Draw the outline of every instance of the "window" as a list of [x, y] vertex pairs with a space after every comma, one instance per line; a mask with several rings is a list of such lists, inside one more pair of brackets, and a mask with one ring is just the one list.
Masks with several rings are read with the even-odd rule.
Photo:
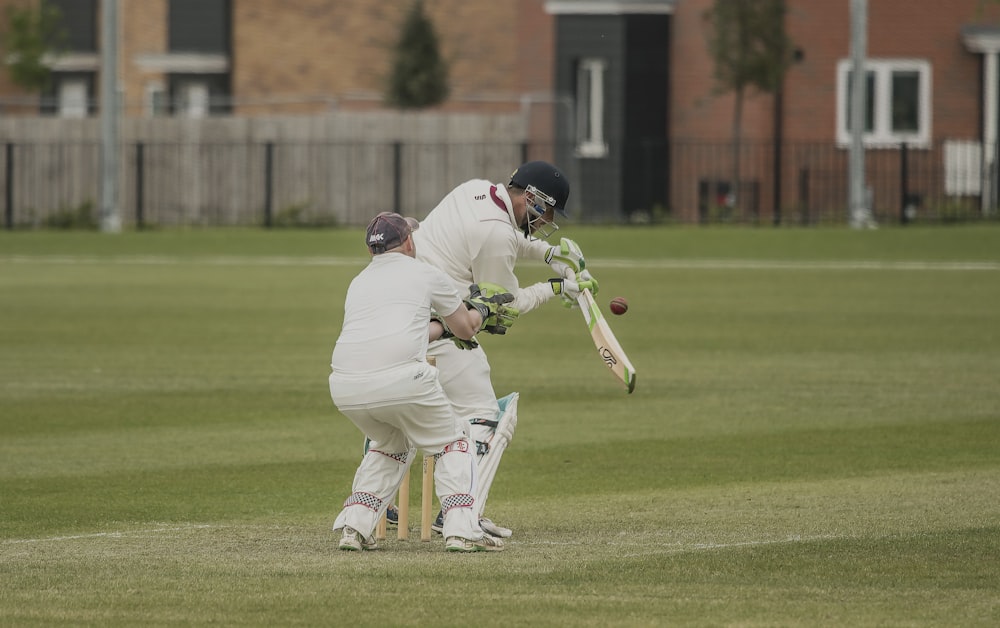
[[576, 76], [576, 100], [577, 156], [594, 158], [605, 157], [609, 151], [604, 138], [604, 107], [605, 97], [604, 80], [607, 63], [604, 59], [586, 58], [578, 62]]
[[177, 115], [196, 117], [225, 114], [231, 112], [231, 78], [229, 57], [231, 44], [231, 0], [168, 0], [168, 54], [162, 59], [151, 58], [166, 76], [169, 111]]
[[[863, 139], [867, 146], [908, 144], [925, 147], [930, 145], [930, 86], [931, 76], [929, 62], [909, 59], [868, 59], [865, 64], [866, 78], [865, 84], [864, 131]], [[837, 69], [837, 142], [845, 147], [851, 142], [851, 122], [852, 64], [850, 60], [841, 60]]]
[[168, 7], [168, 49], [174, 52], [228, 53], [230, 41], [230, 13], [229, 0], [170, 0]]
[[61, 27], [64, 32], [65, 40], [61, 42], [65, 49], [71, 52], [96, 52], [98, 36], [97, 25], [97, 0], [46, 0], [46, 4], [58, 10], [61, 18]]

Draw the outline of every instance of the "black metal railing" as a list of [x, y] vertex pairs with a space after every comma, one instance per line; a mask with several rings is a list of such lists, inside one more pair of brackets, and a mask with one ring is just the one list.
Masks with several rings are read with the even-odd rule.
[[[425, 215], [452, 186], [474, 176], [500, 181], [522, 160], [572, 154], [572, 150], [539, 144], [286, 141], [189, 143], [144, 141], [123, 146], [119, 176], [119, 210], [125, 226], [219, 225], [304, 226], [363, 223], [375, 212], [390, 208], [417, 216]], [[732, 144], [676, 140], [657, 143], [652, 151], [648, 141], [632, 144], [644, 152], [639, 161], [611, 145], [607, 164], [577, 157], [561, 165], [574, 183], [571, 199], [575, 214], [590, 222], [670, 222], [707, 224], [794, 225], [848, 224], [848, 150], [829, 143], [787, 143], [782, 146], [780, 163], [771, 142], [742, 142], [736, 168]], [[989, 162], [972, 141], [955, 142], [919, 148], [903, 146], [867, 150], [865, 176], [873, 215], [880, 224], [938, 223], [997, 219], [995, 173], [979, 166]], [[0, 142], [0, 200], [6, 229], [72, 225], [92, 219], [99, 204], [99, 143], [67, 141], [39, 143]], [[636, 172], [626, 173], [614, 164], [643, 164]]]

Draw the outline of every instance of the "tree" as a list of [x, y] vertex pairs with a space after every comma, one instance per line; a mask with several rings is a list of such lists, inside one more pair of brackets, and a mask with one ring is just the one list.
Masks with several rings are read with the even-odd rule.
[[49, 87], [51, 76], [51, 71], [44, 57], [58, 54], [63, 48], [66, 38], [66, 33], [63, 27], [61, 12], [55, 7], [43, 2], [38, 7], [25, 7], [11, 6], [7, 7], [7, 27], [2, 40], [7, 60], [8, 72], [13, 83], [30, 91], [41, 91]]
[[764, 93], [774, 93], [779, 89], [792, 60], [792, 46], [784, 29], [785, 0], [714, 0], [713, 4], [703, 15], [707, 28], [708, 50], [714, 62], [714, 74], [719, 91], [731, 91], [735, 94], [732, 124], [732, 151], [730, 193], [727, 204], [730, 209], [737, 203], [740, 177], [740, 152], [743, 102], [748, 88], [755, 88]]
[[395, 48], [395, 59], [385, 99], [388, 104], [403, 108], [423, 108], [439, 104], [447, 99], [449, 93], [447, 65], [440, 54], [437, 34], [432, 23], [425, 14], [422, 0], [415, 0], [403, 24], [400, 38]]

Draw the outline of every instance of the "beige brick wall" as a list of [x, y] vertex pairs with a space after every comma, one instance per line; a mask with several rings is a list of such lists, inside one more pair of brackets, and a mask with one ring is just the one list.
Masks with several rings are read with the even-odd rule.
[[147, 85], [158, 84], [165, 90], [167, 86], [165, 78], [162, 73], [144, 70], [136, 63], [138, 55], [149, 54], [164, 54], [167, 48], [167, 0], [143, 0], [139, 2], [119, 2], [121, 29], [119, 50], [120, 54], [119, 71], [127, 116], [138, 116], [145, 115], [145, 93]]
[[[413, 0], [233, 0], [232, 45], [232, 85], [238, 113], [250, 114], [320, 112], [335, 104], [341, 108], [378, 108], [391, 65], [400, 26]], [[438, 33], [442, 53], [450, 68], [451, 99], [445, 109], [517, 110], [522, 92], [551, 91], [554, 18], [544, 12], [544, 0], [424, 0], [425, 8]], [[166, 84], [163, 75], [138, 66], [138, 55], [167, 52], [167, 0], [119, 1], [121, 23], [119, 68], [128, 115], [143, 115], [146, 86], [152, 83]], [[3, 74], [0, 78], [0, 98], [29, 95], [18, 92]], [[7, 6], [38, 0], [0, 0], [0, 16]]]
[[[243, 101], [266, 101], [281, 96], [304, 101], [300, 107], [321, 106], [323, 98], [344, 108], [376, 106], [391, 71], [393, 52], [403, 20], [410, 5], [410, 0], [260, 0], [234, 3], [234, 48], [233, 91]], [[513, 102], [522, 91], [521, 54], [518, 4], [529, 6], [551, 39], [552, 19], [544, 14], [541, 0], [513, 2], [470, 2], [466, 0], [425, 0], [426, 9], [438, 33], [442, 54], [449, 65], [452, 100], [457, 101], [490, 98]]]

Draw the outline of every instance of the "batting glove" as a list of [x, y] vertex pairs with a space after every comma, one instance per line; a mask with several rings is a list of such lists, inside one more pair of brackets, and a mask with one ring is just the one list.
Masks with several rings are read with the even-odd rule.
[[595, 295], [599, 292], [599, 284], [597, 280], [592, 276], [588, 270], [583, 270], [577, 274], [576, 279], [579, 282], [589, 282], [593, 285], [590, 286], [591, 293]]
[[580, 280], [580, 281], [562, 278], [553, 278], [548, 280], [554, 294], [564, 297], [565, 301], [575, 302], [583, 289], [590, 289], [593, 293], [594, 284], [594, 280]]
[[[568, 279], [584, 269], [586, 264], [582, 251], [575, 241], [567, 238], [561, 238], [560, 244], [550, 247], [543, 260], [552, 267], [559, 274]], [[572, 274], [566, 273], [568, 269]]]
[[520, 314], [519, 310], [506, 305], [514, 300], [514, 295], [500, 286], [484, 282], [470, 285], [470, 297], [465, 300], [467, 306], [478, 310], [483, 321], [481, 329], [493, 334], [504, 335]]

